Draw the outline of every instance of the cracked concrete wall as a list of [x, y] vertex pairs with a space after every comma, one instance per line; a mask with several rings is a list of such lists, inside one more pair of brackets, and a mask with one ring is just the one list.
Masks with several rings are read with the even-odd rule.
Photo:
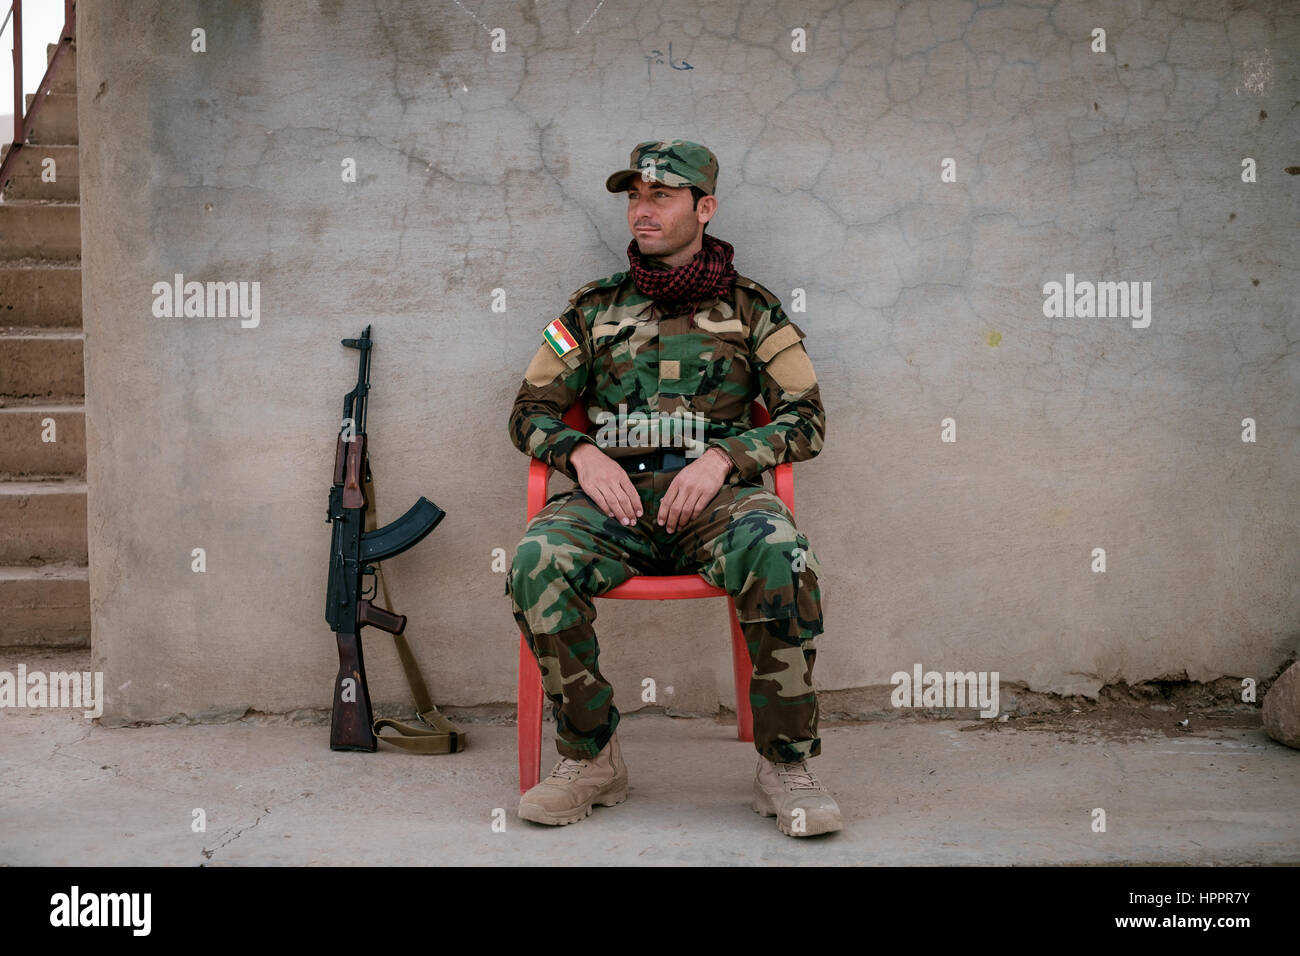
[[[505, 435], [509, 407], [543, 327], [581, 284], [626, 268], [624, 203], [602, 184], [641, 139], [679, 137], [706, 142], [720, 158], [719, 212], [709, 231], [736, 244], [736, 266], [792, 304], [792, 289], [806, 289], [807, 311], [791, 314], [805, 331], [829, 416], [825, 452], [795, 467], [798, 519], [824, 564], [825, 627], [815, 676], [822, 689], [886, 684], [897, 669], [988, 670], [1044, 691], [1093, 693], [1105, 681], [1269, 675], [1300, 637], [1300, 446], [1296, 234], [1299, 9], [1283, 2], [1005, 4], [771, 3], [316, 3], [84, 2], [78, 7], [93, 644], [114, 721], [327, 707], [337, 656], [321, 612], [329, 541], [324, 515], [340, 401], [356, 370], [339, 339], [375, 325], [371, 438], [383, 522], [425, 493], [449, 514], [428, 541], [387, 565], [393, 597], [440, 704], [513, 701], [517, 638], [493, 549], [512, 550], [523, 530], [526, 461]], [[732, 696], [723, 602], [598, 602], [603, 668], [623, 709], [636, 709], [642, 677], [657, 679], [660, 702], [682, 712], [712, 712]], [[154, 317], [152, 286], [179, 273], [187, 280], [260, 282], [260, 320]], [[1151, 320], [1044, 315], [1046, 283], [1150, 282]], [[377, 708], [407, 699], [388, 637], [373, 631], [365, 645]], [[506, 290], [507, 312], [490, 310], [494, 288]], [[192, 571], [192, 549], [205, 549], [206, 572]], [[806, 53], [792, 50], [793, 29], [806, 30]], [[356, 160], [357, 182], [341, 181], [346, 158]], [[1256, 421], [1257, 440], [1241, 441], [1244, 418]], [[1258, 181], [1241, 181], [1248, 156]]]

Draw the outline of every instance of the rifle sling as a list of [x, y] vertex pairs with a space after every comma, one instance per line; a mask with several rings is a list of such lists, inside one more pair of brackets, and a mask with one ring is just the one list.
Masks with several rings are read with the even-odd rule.
[[[418, 754], [441, 754], [454, 753], [464, 750], [467, 744], [467, 735], [437, 709], [432, 700], [414, 657], [403, 634], [394, 634], [393, 638], [405, 676], [415, 702], [419, 719], [425, 726], [406, 724], [390, 718], [379, 718], [374, 721], [373, 732], [378, 740], [394, 747]], [[365, 487], [367, 506], [364, 529], [369, 532], [377, 527], [377, 508], [373, 477], [367, 461]], [[383, 596], [384, 606], [391, 610], [394, 606], [389, 595], [381, 564], [376, 564], [376, 579]], [[398, 733], [385, 736], [379, 732], [385, 727], [390, 727]]]

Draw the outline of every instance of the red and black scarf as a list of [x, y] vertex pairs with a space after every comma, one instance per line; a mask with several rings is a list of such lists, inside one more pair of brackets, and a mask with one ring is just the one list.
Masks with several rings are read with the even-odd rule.
[[693, 325], [694, 305], [702, 300], [725, 295], [731, 288], [738, 274], [732, 263], [734, 249], [731, 244], [707, 234], [702, 237], [703, 246], [690, 262], [671, 269], [655, 269], [648, 266], [634, 239], [629, 243], [627, 251], [632, 276], [637, 290], [652, 299], [654, 305], [669, 315], [678, 314], [689, 308]]

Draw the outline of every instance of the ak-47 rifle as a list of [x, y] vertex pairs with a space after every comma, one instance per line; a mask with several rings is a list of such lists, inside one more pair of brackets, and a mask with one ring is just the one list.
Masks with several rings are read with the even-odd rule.
[[[369, 382], [371, 340], [369, 325], [358, 339], [342, 339], [342, 345], [361, 351], [357, 386], [345, 396], [327, 517], [333, 528], [325, 618], [337, 637], [340, 665], [334, 691], [331, 730], [331, 749], [375, 752], [377, 748], [376, 729], [365, 674], [360, 636], [362, 626], [370, 625], [399, 637], [408, 618], [373, 604], [375, 581], [367, 596], [364, 578], [375, 576], [378, 563], [416, 545], [434, 529], [445, 513], [423, 495], [401, 518], [377, 530], [365, 530], [368, 503], [364, 486], [371, 478], [367, 449], [366, 411]], [[450, 749], [436, 752], [454, 752], [459, 748], [452, 732]], [[426, 709], [417, 699], [417, 706], [437, 714], [430, 701]], [[394, 722], [385, 720], [380, 723], [401, 728]]]

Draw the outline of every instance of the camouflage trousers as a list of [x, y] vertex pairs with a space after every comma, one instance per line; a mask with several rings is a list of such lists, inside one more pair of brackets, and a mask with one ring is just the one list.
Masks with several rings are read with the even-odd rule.
[[676, 472], [650, 472], [628, 475], [639, 495], [644, 514], [630, 527], [604, 514], [580, 488], [554, 494], [531, 521], [516, 548], [506, 587], [514, 616], [539, 665], [544, 692], [553, 705], [559, 753], [579, 759], [593, 757], [604, 747], [620, 721], [612, 690], [599, 671], [593, 598], [638, 574], [682, 574], [695, 572], [732, 596], [753, 667], [750, 690], [756, 751], [774, 762], [794, 762], [820, 754], [817, 699], [811, 681], [816, 652], [813, 639], [823, 631], [818, 560], [782, 501], [760, 483], [731, 479], [694, 519], [670, 533], [656, 521], [659, 504]]

